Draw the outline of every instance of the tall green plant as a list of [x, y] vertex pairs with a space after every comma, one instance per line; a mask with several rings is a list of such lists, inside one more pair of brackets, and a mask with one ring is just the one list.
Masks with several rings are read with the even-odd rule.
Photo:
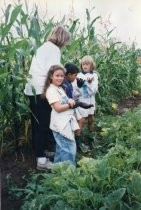
[[66, 48], [62, 50], [62, 62], [63, 64], [69, 61], [76, 63], [79, 67], [79, 61], [84, 55], [89, 54], [93, 57], [96, 62], [99, 75], [99, 90], [96, 96], [97, 108], [98, 113], [109, 112], [111, 113], [111, 103], [113, 102], [117, 103], [126, 97], [130, 96], [131, 91], [137, 89], [138, 81], [137, 83], [138, 69], [136, 62], [137, 53], [134, 45], [130, 48], [117, 42], [113, 42], [110, 38], [112, 31], [108, 32], [106, 38], [104, 38], [105, 43], [105, 47], [101, 47], [102, 45], [98, 35], [96, 32], [95, 23], [100, 17], [99, 16], [91, 20], [91, 13], [86, 9], [86, 18], [87, 22], [85, 27], [80, 27], [80, 23], [79, 19], [66, 21], [65, 16], [63, 18], [60, 22], [54, 23], [53, 18], [50, 19], [46, 22], [39, 19], [38, 12], [38, 7], [30, 14], [22, 9], [22, 5], [17, 5], [13, 8], [10, 4], [4, 12], [5, 18], [4, 22], [0, 24], [0, 83], [1, 91], [0, 96], [1, 120], [1, 142], [5, 139], [5, 133], [3, 133], [4, 129], [8, 127], [12, 130], [12, 137], [9, 141], [18, 141], [19, 136], [23, 130], [26, 119], [29, 119], [30, 110], [28, 108], [28, 102], [24, 94], [24, 89], [32, 56], [36, 53], [36, 49], [43, 43], [45, 42], [52, 28], [56, 24], [65, 24], [72, 36], [72, 41]]
[[1, 154], [14, 142], [17, 148], [19, 144], [19, 137], [24, 135], [24, 130], [26, 126], [25, 123], [29, 116], [30, 111], [28, 107], [28, 102], [24, 94], [24, 87], [28, 76], [28, 72], [32, 56], [36, 51], [36, 50], [46, 38], [50, 31], [53, 25], [50, 21], [44, 26], [44, 30], [42, 30], [39, 24], [39, 20], [37, 18], [37, 10], [31, 17], [23, 11], [21, 5], [16, 6], [13, 8], [9, 5], [5, 12], [5, 22], [0, 25], [0, 38], [1, 42], [0, 47], [0, 86], [1, 90], [0, 97], [1, 105], [0, 103], [1, 113], [1, 119], [0, 117], [1, 125], [1, 133], [0, 137], [1, 143]]

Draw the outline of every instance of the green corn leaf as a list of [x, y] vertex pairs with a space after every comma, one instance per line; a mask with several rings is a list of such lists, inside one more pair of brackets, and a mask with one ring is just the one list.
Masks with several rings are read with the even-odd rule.
[[1, 31], [2, 37], [1, 36], [1, 41], [3, 41], [3, 40], [10, 30], [13, 24], [16, 20], [21, 10], [21, 5], [20, 5], [16, 7], [12, 12], [10, 19], [9, 24], [4, 27]]
[[10, 12], [11, 6], [11, 4], [9, 4], [6, 9], [5, 12], [5, 24], [9, 23], [8, 22]]
[[17, 18], [19, 14], [21, 11], [21, 9], [22, 5], [20, 5], [16, 7], [15, 8], [12, 12], [10, 19], [10, 24], [13, 24]]

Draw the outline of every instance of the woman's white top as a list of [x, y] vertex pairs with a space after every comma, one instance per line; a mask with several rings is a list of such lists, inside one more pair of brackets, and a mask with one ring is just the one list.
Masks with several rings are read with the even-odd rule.
[[[57, 112], [52, 106], [51, 118], [50, 123], [50, 129], [54, 131], [58, 132], [63, 136], [69, 139], [74, 141], [75, 140], [74, 135], [74, 131], [79, 129], [79, 126], [76, 119], [74, 115], [74, 109], [69, 109], [65, 111], [61, 112]], [[68, 102], [68, 98], [62, 87], [58, 87], [52, 84], [51, 84], [47, 90], [46, 95], [46, 97], [50, 105], [56, 102], [60, 102], [62, 104], [67, 104]]]
[[56, 45], [49, 41], [47, 42], [46, 42], [37, 49], [36, 53], [33, 57], [30, 68], [29, 72], [30, 78], [28, 78], [26, 86], [24, 91], [26, 95], [34, 95], [36, 92], [36, 95], [41, 94], [42, 94], [45, 80], [46, 79], [49, 68], [53, 65], [57, 65], [58, 64], [60, 65], [61, 54], [60, 50]]
[[[76, 80], [72, 83], [73, 87], [73, 96], [75, 99], [88, 104], [93, 104], [94, 106], [88, 109], [86, 109], [79, 107], [75, 109], [76, 115], [77, 120], [79, 120], [83, 117], [88, 117], [90, 115], [94, 114], [95, 108], [95, 93], [98, 91], [98, 75], [94, 70], [93, 73], [87, 73], [83, 74], [82, 72], [78, 73], [77, 78], [80, 78], [84, 80], [85, 81], [82, 87], [81, 88], [77, 87], [77, 83]], [[91, 83], [87, 82], [88, 77], [89, 78], [92, 78], [92, 82]]]

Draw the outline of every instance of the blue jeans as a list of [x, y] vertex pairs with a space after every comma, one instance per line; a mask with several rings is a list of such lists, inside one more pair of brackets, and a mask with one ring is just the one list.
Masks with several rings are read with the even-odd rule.
[[56, 143], [56, 150], [54, 159], [54, 163], [56, 163], [64, 161], [69, 161], [71, 164], [76, 165], [76, 142], [68, 139], [68, 138], [65, 137], [60, 134], [60, 133], [53, 131], [53, 133]]

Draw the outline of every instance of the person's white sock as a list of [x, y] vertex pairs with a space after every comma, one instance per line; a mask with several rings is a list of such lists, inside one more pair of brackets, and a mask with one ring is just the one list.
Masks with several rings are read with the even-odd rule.
[[45, 164], [46, 162], [46, 157], [39, 157], [38, 159], [37, 157], [37, 162], [40, 164]]

